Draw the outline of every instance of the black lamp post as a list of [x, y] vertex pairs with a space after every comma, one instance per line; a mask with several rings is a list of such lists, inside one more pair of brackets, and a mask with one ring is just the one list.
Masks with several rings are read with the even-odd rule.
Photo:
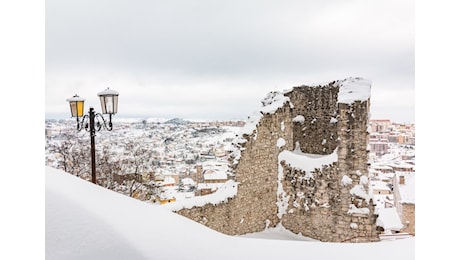
[[[72, 116], [77, 118], [77, 130], [80, 131], [84, 128], [88, 132], [90, 133], [91, 141], [91, 154], [92, 176], [92, 182], [96, 184], [97, 183], [96, 178], [95, 149], [95, 139], [96, 131], [100, 131], [102, 127], [109, 131], [113, 130], [111, 121], [112, 119], [112, 115], [116, 114], [118, 109], [118, 92], [108, 88], [103, 91], [98, 93], [99, 98], [101, 103], [102, 113], [95, 113], [93, 107], [90, 107], [89, 114], [84, 115], [84, 99], [76, 95], [66, 100], [69, 102]], [[109, 114], [109, 119], [108, 123], [102, 114], [107, 114]]]

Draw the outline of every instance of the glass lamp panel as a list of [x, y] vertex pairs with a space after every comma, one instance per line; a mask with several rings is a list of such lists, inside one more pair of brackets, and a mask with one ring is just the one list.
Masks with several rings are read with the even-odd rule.
[[105, 97], [106, 101], [105, 100], [106, 108], [106, 113], [109, 114], [113, 114], [113, 97], [111, 96], [107, 96]]
[[100, 96], [101, 105], [102, 113], [105, 114], [114, 114], [113, 96]]
[[72, 117], [76, 117], [77, 115], [77, 102], [69, 102], [71, 111], [71, 115]]
[[101, 96], [103, 95], [99, 96], [100, 98], [100, 100], [102, 112], [104, 114], [108, 113], [106, 111], [106, 103], [105, 96]]
[[113, 97], [113, 114], [116, 114], [118, 110], [118, 95], [114, 96]]
[[77, 101], [76, 103], [77, 117], [82, 117], [84, 113], [84, 102], [82, 101]]

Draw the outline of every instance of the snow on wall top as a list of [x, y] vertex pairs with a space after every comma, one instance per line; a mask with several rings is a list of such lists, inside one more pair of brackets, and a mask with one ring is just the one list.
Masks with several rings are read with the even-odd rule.
[[[244, 134], [251, 135], [255, 129], [256, 130], [257, 126], [264, 114], [271, 114], [275, 113], [277, 109], [283, 107], [284, 103], [289, 102], [291, 106], [290, 99], [281, 92], [269, 92], [265, 98], [261, 100], [262, 105], [260, 109], [252, 114], [248, 119], [245, 124], [241, 129], [238, 134], [238, 136], [242, 137]], [[239, 138], [237, 143], [244, 143], [246, 140], [243, 138]]]
[[238, 136], [243, 136], [244, 134], [248, 134], [248, 135], [252, 134], [263, 115], [262, 114], [260, 111], [257, 111], [252, 114], [252, 115], [248, 117], [248, 119], [245, 123], [245, 124], [240, 130], [238, 134]]
[[279, 108], [283, 106], [285, 102], [289, 102], [290, 101], [289, 97], [285, 96], [283, 93], [279, 92], [269, 92], [266, 97], [261, 101], [263, 105], [260, 111], [264, 113], [274, 114], [273, 113]]
[[344, 80], [336, 82], [336, 86], [339, 86], [338, 103], [343, 103], [350, 104], [358, 100], [362, 101], [366, 101], [370, 98], [371, 94], [371, 81], [358, 77], [353, 78], [351, 77]]

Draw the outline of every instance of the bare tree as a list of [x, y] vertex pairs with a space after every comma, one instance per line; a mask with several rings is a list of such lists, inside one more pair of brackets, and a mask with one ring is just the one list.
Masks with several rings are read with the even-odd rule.
[[[125, 146], [127, 152], [123, 155], [115, 153], [111, 146], [117, 144], [106, 143], [98, 144], [96, 148], [96, 177], [98, 184], [106, 188], [120, 192], [130, 196], [137, 194], [146, 195], [150, 189], [142, 184], [140, 174], [147, 173], [152, 166], [152, 153], [140, 142], [130, 140]], [[46, 164], [51, 165], [86, 180], [91, 180], [91, 168], [90, 143], [88, 133], [82, 132], [81, 134], [77, 133], [63, 133], [53, 139], [47, 140], [45, 148], [46, 152]], [[114, 179], [115, 174], [123, 175], [126, 174], [133, 175], [121, 184], [116, 183]]]
[[47, 164], [53, 163], [58, 168], [75, 175], [81, 177], [89, 170], [89, 160], [88, 158], [89, 152], [87, 151], [89, 146], [84, 144], [84, 142], [77, 135], [70, 133], [63, 133], [54, 139], [47, 142], [46, 147], [48, 151], [48, 156], [53, 155], [54, 157], [54, 161], [48, 161], [47, 159]]
[[125, 149], [129, 151], [129, 156], [126, 156], [123, 160], [123, 164], [122, 169], [124, 173], [129, 174], [141, 174], [146, 172], [149, 168], [151, 164], [152, 156], [148, 149], [142, 146], [140, 142], [136, 142], [131, 140], [125, 145]]
[[122, 161], [118, 160], [116, 155], [111, 154], [111, 149], [110, 144], [105, 144], [100, 147], [99, 151], [96, 155], [97, 167], [97, 174], [98, 184], [109, 189], [113, 190], [116, 184], [114, 181], [114, 174], [119, 174], [122, 169], [121, 165]]
[[[77, 176], [83, 179], [90, 180], [91, 178], [90, 142], [87, 136], [68, 133], [60, 134], [55, 140], [49, 140], [46, 145], [48, 157], [54, 155], [52, 159], [47, 160], [46, 163], [55, 165], [59, 169]], [[112, 159], [113, 156], [110, 153], [110, 147], [107, 145], [101, 145], [96, 151], [96, 166], [98, 183], [102, 186], [109, 188], [113, 188], [113, 174], [121, 171], [120, 163]]]
[[[47, 140], [45, 148], [47, 157], [46, 164], [49, 165], [54, 163], [58, 169], [61, 169], [68, 173], [70, 166], [69, 164], [71, 160], [69, 151], [73, 145], [73, 137], [68, 134], [62, 134], [62, 140]], [[48, 157], [53, 156], [53, 159]]]

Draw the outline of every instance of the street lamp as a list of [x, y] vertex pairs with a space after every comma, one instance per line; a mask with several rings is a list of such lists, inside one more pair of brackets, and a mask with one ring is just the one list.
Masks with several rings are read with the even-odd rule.
[[[101, 103], [102, 113], [95, 113], [93, 107], [90, 107], [89, 114], [83, 115], [84, 107], [84, 101], [86, 100], [76, 95], [66, 100], [70, 103], [71, 115], [72, 117], [76, 117], [77, 121], [77, 130], [80, 131], [84, 128], [88, 132], [90, 132], [91, 142], [91, 154], [92, 176], [92, 182], [96, 184], [96, 175], [95, 152], [95, 139], [96, 131], [100, 131], [102, 127], [109, 131], [112, 131], [112, 115], [116, 114], [118, 109], [118, 92], [114, 90], [108, 88], [103, 91], [98, 93], [99, 98]], [[110, 115], [108, 123], [102, 114], [106, 114]]]

